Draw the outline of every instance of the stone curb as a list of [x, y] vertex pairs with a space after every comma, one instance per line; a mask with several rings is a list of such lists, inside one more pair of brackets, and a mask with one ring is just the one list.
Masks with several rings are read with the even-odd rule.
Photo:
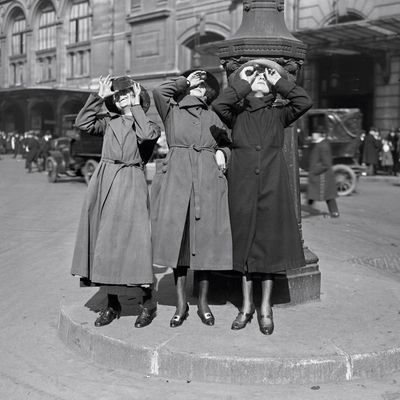
[[400, 347], [376, 352], [349, 355], [338, 349], [338, 354], [327, 355], [308, 359], [300, 358], [264, 358], [221, 356], [172, 351], [168, 350], [168, 341], [154, 347], [135, 345], [101, 334], [92, 332], [90, 328], [85, 325], [73, 320], [70, 315], [71, 306], [62, 305], [60, 312], [58, 330], [59, 337], [68, 347], [95, 362], [109, 367], [127, 370], [146, 375], [153, 375], [167, 378], [219, 383], [248, 384], [310, 384], [347, 381], [359, 378], [378, 378], [400, 369]]

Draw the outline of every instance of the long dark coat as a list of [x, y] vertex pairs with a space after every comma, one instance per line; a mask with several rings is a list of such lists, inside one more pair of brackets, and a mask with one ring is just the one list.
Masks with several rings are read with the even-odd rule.
[[[261, 99], [248, 96], [251, 91], [250, 85], [245, 80], [237, 79], [217, 99], [212, 106], [225, 122], [233, 126], [231, 162], [228, 171], [229, 201], [233, 238], [234, 260], [234, 269], [244, 273], [273, 273], [305, 265], [303, 250], [295, 212], [293, 194], [290, 189], [288, 170], [283, 154], [284, 128], [288, 126], [312, 106], [311, 100], [303, 89], [283, 79], [279, 80], [275, 86], [278, 93], [290, 100], [289, 104], [280, 108], [272, 106], [271, 94]], [[243, 105], [238, 110], [238, 103], [245, 98]]]
[[186, 219], [188, 214], [190, 256], [186, 257], [192, 270], [232, 270], [232, 245], [231, 230], [229, 218], [226, 177], [219, 169], [215, 159], [215, 151], [221, 144], [226, 155], [230, 152], [227, 146], [230, 142], [223, 124], [215, 113], [200, 99], [192, 96], [176, 97], [188, 88], [186, 78], [181, 77], [174, 81], [166, 82], [153, 91], [155, 104], [164, 124], [169, 151], [166, 158], [158, 165], [151, 189], [151, 212], [154, 264], [176, 268], [178, 261]]
[[325, 139], [320, 142], [315, 144], [311, 152], [309, 162], [309, 170], [307, 194], [307, 198], [311, 200], [322, 201], [333, 199], [337, 197], [337, 191], [336, 184], [332, 167], [332, 157], [330, 145], [328, 141]]
[[96, 95], [90, 95], [88, 100], [78, 115], [76, 121], [76, 126], [91, 134], [104, 135], [102, 153], [102, 158], [90, 181], [81, 215], [72, 264], [72, 274], [87, 278], [94, 283], [119, 285], [140, 284], [149, 284], [153, 282], [150, 223], [148, 204], [148, 192], [139, 147], [139, 143], [158, 138], [160, 134], [160, 128], [146, 117], [140, 105], [132, 107], [133, 117], [123, 117], [118, 114], [113, 114], [100, 118], [96, 115], [101, 111], [103, 100]]
[[380, 143], [376, 138], [375, 140], [374, 136], [369, 133], [365, 135], [363, 150], [363, 162], [368, 165], [372, 164], [373, 165], [377, 165], [379, 160]]

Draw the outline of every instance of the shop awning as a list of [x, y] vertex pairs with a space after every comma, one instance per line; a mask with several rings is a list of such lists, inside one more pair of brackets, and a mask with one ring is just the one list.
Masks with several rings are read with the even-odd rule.
[[294, 36], [308, 45], [307, 51], [308, 55], [317, 54], [349, 54], [365, 53], [369, 54], [380, 51], [400, 53], [400, 14], [392, 16], [373, 20], [366, 20], [343, 23], [332, 25], [317, 29], [310, 29], [293, 32]]

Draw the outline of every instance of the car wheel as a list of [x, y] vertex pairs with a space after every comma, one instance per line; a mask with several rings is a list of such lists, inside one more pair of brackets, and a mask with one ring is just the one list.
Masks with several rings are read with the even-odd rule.
[[48, 181], [52, 183], [54, 183], [56, 182], [58, 177], [57, 170], [57, 162], [52, 158], [48, 158], [46, 162], [46, 169], [48, 176]]
[[83, 168], [83, 173], [85, 180], [86, 184], [89, 184], [91, 178], [98, 164], [98, 162], [94, 160], [90, 159], [85, 164]]
[[339, 196], [346, 196], [351, 194], [355, 190], [357, 183], [357, 177], [355, 173], [350, 166], [342, 164], [338, 164], [333, 166], [333, 170], [335, 178], [337, 190]]

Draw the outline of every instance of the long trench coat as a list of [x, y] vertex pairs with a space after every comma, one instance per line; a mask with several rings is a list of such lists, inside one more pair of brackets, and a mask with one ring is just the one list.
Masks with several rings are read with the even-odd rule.
[[314, 145], [310, 155], [309, 166], [309, 171], [307, 193], [307, 198], [311, 200], [322, 201], [333, 199], [337, 197], [337, 191], [336, 184], [332, 167], [332, 157], [330, 145], [328, 141], [325, 139]]
[[231, 230], [229, 218], [226, 177], [219, 169], [215, 159], [215, 153], [219, 145], [228, 157], [230, 140], [222, 122], [203, 100], [192, 96], [177, 97], [188, 88], [186, 78], [181, 77], [174, 81], [166, 82], [152, 92], [159, 115], [164, 123], [169, 151], [166, 158], [157, 166], [151, 190], [151, 212], [154, 264], [175, 268], [181, 259], [180, 252], [186, 224], [189, 236], [189, 249], [184, 249], [190, 268], [196, 270], [232, 270], [232, 245]]
[[147, 183], [144, 175], [142, 158], [140, 154], [140, 143], [146, 143], [150, 140], [156, 140], [160, 134], [160, 128], [148, 119], [139, 105], [131, 108], [133, 117], [123, 117], [116, 113], [105, 117], [97, 118], [104, 101], [96, 95], [90, 95], [85, 105], [76, 118], [76, 126], [91, 134], [104, 135], [101, 160], [90, 181], [81, 214], [72, 263], [72, 274], [86, 278], [94, 283], [118, 285], [151, 284], [153, 279], [150, 224]]
[[305, 265], [303, 250], [295, 212], [293, 194], [290, 189], [288, 169], [283, 155], [284, 130], [312, 106], [311, 100], [303, 89], [283, 79], [279, 80], [275, 86], [277, 92], [290, 101], [287, 105], [280, 107], [273, 107], [271, 94], [260, 99], [249, 95], [252, 87], [243, 79], [236, 79], [213, 103], [214, 108], [224, 122], [233, 127], [231, 163], [228, 170], [229, 200], [233, 240], [234, 269], [243, 273], [274, 273]]

